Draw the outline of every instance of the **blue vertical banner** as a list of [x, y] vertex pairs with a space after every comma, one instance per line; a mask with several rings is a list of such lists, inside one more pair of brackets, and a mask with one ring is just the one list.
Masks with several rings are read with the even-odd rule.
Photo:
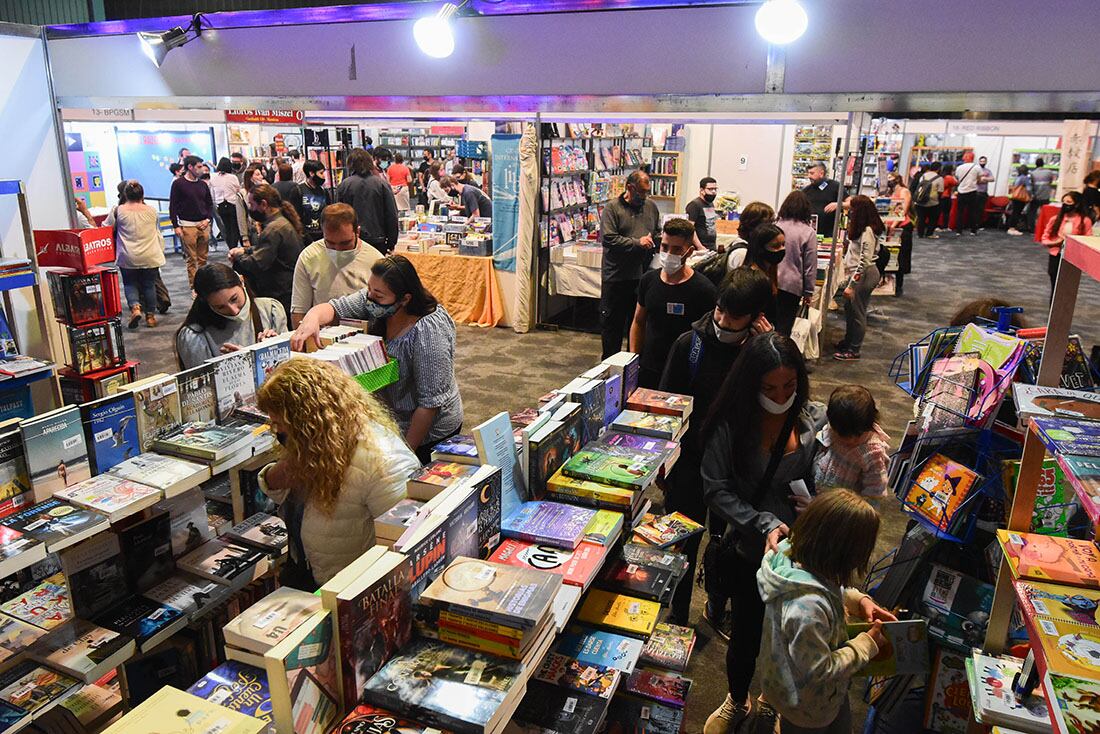
[[492, 166], [492, 196], [493, 212], [492, 221], [494, 265], [495, 269], [516, 272], [516, 254], [519, 208], [519, 188], [520, 170], [519, 143], [521, 134], [494, 134], [491, 138]]

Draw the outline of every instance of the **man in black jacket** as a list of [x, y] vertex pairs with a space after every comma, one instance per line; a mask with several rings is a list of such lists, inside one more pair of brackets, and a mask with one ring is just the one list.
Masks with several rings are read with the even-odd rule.
[[825, 164], [819, 162], [811, 165], [807, 172], [810, 182], [803, 190], [810, 200], [814, 212], [818, 217], [817, 232], [826, 237], [832, 237], [836, 219], [837, 202], [841, 197], [842, 188], [839, 182], [828, 178]]
[[[660, 384], [660, 390], [694, 396], [691, 426], [681, 440], [681, 456], [666, 480], [665, 512], [679, 511], [700, 523], [706, 522], [707, 508], [702, 496], [700, 468], [706, 437], [699, 435], [708, 413], [744, 343], [750, 336], [774, 330], [763, 314], [770, 307], [774, 298], [768, 277], [756, 269], [740, 268], [730, 272], [719, 291], [715, 308], [696, 321], [691, 330], [678, 337], [671, 348]], [[687, 575], [678, 587], [672, 602], [670, 619], [673, 623], [687, 626], [696, 558], [701, 536], [697, 535], [687, 541], [684, 550], [691, 564]], [[728, 638], [724, 623], [727, 599], [723, 597], [715, 579], [707, 578], [708, 601], [704, 617], [722, 636]]]
[[350, 204], [356, 212], [360, 226], [361, 238], [385, 255], [391, 253], [397, 241], [399, 229], [398, 215], [394, 195], [387, 181], [379, 175], [373, 157], [366, 150], [356, 149], [348, 155], [346, 166], [349, 175], [337, 187], [336, 198], [338, 202]]

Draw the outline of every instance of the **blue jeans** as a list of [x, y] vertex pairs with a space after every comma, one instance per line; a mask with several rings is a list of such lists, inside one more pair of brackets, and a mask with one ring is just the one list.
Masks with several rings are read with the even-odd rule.
[[156, 288], [156, 282], [159, 268], [144, 268], [138, 269], [120, 268], [128, 308], [132, 308], [136, 304], [140, 304], [145, 313], [152, 314], [156, 312], [157, 303]]

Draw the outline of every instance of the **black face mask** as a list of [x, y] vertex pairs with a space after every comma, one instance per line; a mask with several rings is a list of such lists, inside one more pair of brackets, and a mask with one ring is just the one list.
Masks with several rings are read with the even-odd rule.
[[705, 202], [709, 203], [713, 203], [717, 195], [715, 194], [705, 193], [702, 198]]
[[239, 162], [237, 163], [233, 163], [232, 165], [232, 169], [236, 172], [238, 172], [242, 170], [244, 166], [243, 167], [243, 162]]
[[249, 216], [255, 221], [262, 222], [266, 221], [266, 216], [262, 210], [260, 210], [249, 208], [248, 211]]
[[310, 178], [310, 179], [314, 186], [319, 187], [323, 185], [325, 181], [324, 177], [313, 175]]
[[778, 265], [784, 258], [786, 253], [785, 250], [774, 251], [766, 250], [763, 255], [765, 262], [771, 265]]

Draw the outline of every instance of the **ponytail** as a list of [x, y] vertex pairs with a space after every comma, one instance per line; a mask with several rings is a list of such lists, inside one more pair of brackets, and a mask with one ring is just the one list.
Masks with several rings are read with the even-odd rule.
[[289, 202], [284, 201], [278, 191], [272, 186], [266, 183], [255, 185], [249, 193], [254, 200], [266, 202], [271, 209], [279, 209], [291, 224], [300, 237], [304, 231], [300, 218], [294, 206]]
[[304, 229], [297, 211], [295, 207], [290, 203], [286, 201], [281, 201], [280, 208], [284, 216], [291, 224], [300, 236], [304, 236]]

